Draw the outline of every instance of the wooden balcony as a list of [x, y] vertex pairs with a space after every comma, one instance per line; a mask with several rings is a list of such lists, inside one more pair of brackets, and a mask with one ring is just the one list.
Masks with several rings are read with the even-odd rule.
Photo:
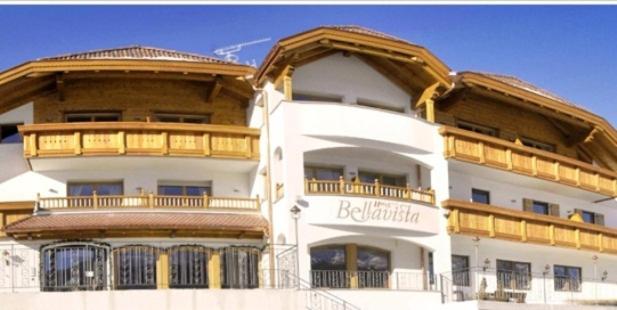
[[97, 122], [95, 123], [72, 123], [32, 124], [20, 126], [19, 129], [24, 138], [24, 154], [26, 158], [73, 156], [101, 156], [124, 155], [167, 156], [212, 157], [227, 158], [259, 159], [259, 130], [239, 126], [168, 123], [128, 122]]
[[557, 154], [521, 145], [504, 140], [452, 127], [444, 126], [439, 130], [445, 139], [445, 157], [482, 165], [548, 180], [609, 196], [617, 196], [617, 173], [612, 171], [594, 166], [578, 160]]
[[578, 222], [552, 216], [543, 215], [500, 207], [458, 200], [447, 200], [442, 202], [442, 206], [450, 210], [448, 221], [448, 229], [450, 233], [478, 236], [486, 236], [492, 238], [514, 241], [589, 250], [617, 254], [617, 230], [598, 225]]
[[151, 194], [145, 195], [122, 195], [106, 196], [93, 194], [93, 196], [78, 196], [46, 198], [39, 198], [36, 204], [37, 211], [56, 211], [60, 210], [73, 211], [88, 209], [96, 210], [111, 209], [173, 209], [213, 211], [259, 211], [260, 207], [259, 198], [212, 197], [207, 195], [201, 196], [177, 196], [157, 195]]
[[311, 180], [305, 179], [305, 193], [311, 195], [342, 195], [359, 196], [373, 198], [391, 199], [418, 202], [434, 205], [434, 190], [414, 189], [410, 187], [400, 187], [381, 184], [377, 179], [374, 183], [366, 183], [347, 181], [341, 177], [339, 180]]

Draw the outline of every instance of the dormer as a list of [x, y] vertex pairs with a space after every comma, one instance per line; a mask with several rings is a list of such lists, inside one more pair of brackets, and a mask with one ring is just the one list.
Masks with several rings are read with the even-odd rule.
[[256, 75], [256, 81], [260, 86], [271, 82], [275, 90], [280, 91], [283, 100], [333, 102], [370, 107], [401, 113], [415, 113], [432, 120], [432, 102], [437, 95], [444, 92], [451, 86], [448, 74], [450, 69], [428, 50], [405, 40], [372, 30], [356, 26], [322, 26], [280, 40], [269, 53]]

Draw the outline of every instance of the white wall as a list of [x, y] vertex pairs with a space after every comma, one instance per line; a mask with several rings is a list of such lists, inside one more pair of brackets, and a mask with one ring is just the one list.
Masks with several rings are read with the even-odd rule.
[[410, 111], [411, 98], [408, 94], [390, 81], [380, 73], [355, 56], [344, 57], [342, 53], [338, 53], [301, 66], [295, 69], [293, 76], [293, 92], [301, 93], [333, 95], [343, 97], [343, 103], [355, 103], [359, 100], [367, 100], [385, 106], [404, 109], [406, 111]]
[[[19, 174], [27, 171], [28, 167], [23, 155], [23, 143], [16, 143], [14, 144], [0, 144], [0, 159], [3, 159], [0, 163], [0, 182], [6, 180]], [[21, 123], [28, 124], [33, 122], [33, 103], [28, 103], [12, 110], [6, 112], [0, 115], [0, 124], [10, 124]]]
[[143, 309], [156, 310], [197, 309], [224, 309], [253, 310], [257, 309], [270, 310], [302, 309], [306, 307], [306, 295], [302, 291], [288, 290], [269, 290], [265, 289], [245, 290], [211, 290], [203, 289], [197, 290], [181, 289], [173, 290], [140, 290], [84, 292], [40, 293], [20, 293], [14, 294], [8, 293], [0, 294], [0, 302], [3, 310], [47, 310], [52, 305], [58, 305], [61, 309], [70, 310]]
[[575, 208], [600, 213], [605, 215], [605, 225], [611, 227], [617, 227], [617, 210], [609, 206], [595, 203], [563, 195], [558, 192], [551, 192], [529, 187], [517, 186], [509, 183], [496, 181], [476, 175], [469, 174], [465, 174], [455, 171], [450, 171], [450, 192], [451, 198], [456, 199], [470, 201], [472, 188], [490, 191], [490, 201], [492, 205], [510, 208], [523, 211], [523, 199], [526, 198], [551, 203], [555, 203], [560, 205], [560, 218], [566, 218]]
[[140, 193], [138, 188], [142, 188], [147, 193], [157, 193], [158, 181], [164, 181], [168, 184], [173, 181], [192, 182], [199, 184], [211, 180], [213, 196], [250, 197], [250, 178], [249, 173], [238, 173], [202, 170], [195, 168], [188, 167], [184, 169], [175, 169], [171, 170], [162, 168], [156, 169], [122, 170], [103, 169], [99, 170], [59, 171], [35, 172], [26, 172], [15, 177], [0, 183], [0, 201], [22, 201], [35, 199], [38, 192], [43, 197], [59, 197], [66, 196], [67, 182], [98, 181], [124, 181], [124, 195], [135, 195]]
[[[479, 277], [486, 277], [488, 286], [487, 292], [495, 291], [496, 287], [495, 277], [496, 259], [531, 263], [531, 272], [536, 274], [531, 286], [531, 290], [527, 291], [527, 302], [543, 303], [545, 291], [547, 298], [547, 302], [555, 303], [564, 302], [570, 299], [593, 299], [597, 296], [600, 299], [614, 298], [614, 293], [617, 288], [617, 259], [614, 255], [595, 252], [526, 243], [512, 242], [488, 238], [482, 238], [478, 243], [478, 256], [476, 260], [475, 247], [472, 237], [459, 235], [452, 237], [452, 254], [469, 256], [470, 267], [483, 266], [486, 259], [490, 262], [489, 271]], [[552, 280], [554, 265], [562, 265], [582, 268], [583, 287], [581, 293], [560, 292], [554, 290], [554, 284]], [[541, 275], [546, 265], [551, 266], [545, 283]], [[608, 271], [608, 278], [604, 281], [600, 280], [604, 271]], [[594, 275], [594, 256], [597, 258]]]

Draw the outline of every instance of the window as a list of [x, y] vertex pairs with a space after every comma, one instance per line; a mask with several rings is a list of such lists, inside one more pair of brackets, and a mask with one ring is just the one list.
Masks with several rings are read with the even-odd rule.
[[121, 120], [121, 114], [117, 112], [77, 112], [73, 113], [65, 113], [65, 121], [68, 122], [113, 122]]
[[309, 101], [332, 102], [337, 102], [341, 103], [343, 101], [343, 97], [342, 96], [323, 94], [312, 94], [300, 92], [293, 92], [292, 95], [292, 100], [295, 101]]
[[366, 100], [362, 99], [358, 99], [357, 102], [358, 105], [363, 106], [369, 107], [386, 110], [399, 113], [404, 113], [406, 108], [402, 107], [394, 107], [383, 103]]
[[595, 213], [587, 211], [582, 211], [582, 217], [583, 221], [587, 223], [591, 223], [594, 224], [595, 222]]
[[523, 145], [550, 152], [555, 152], [555, 146], [553, 145], [542, 142], [528, 138], [521, 138], [521, 141]]
[[478, 203], [486, 204], [490, 204], [490, 195], [489, 191], [482, 190], [476, 189], [472, 189], [472, 201]]
[[330, 245], [313, 248], [310, 250], [311, 262], [311, 281], [313, 287], [344, 288], [349, 287], [350, 283], [346, 271], [346, 251], [344, 245]]
[[500, 285], [506, 289], [523, 289], [528, 290], [531, 286], [531, 263], [509, 261], [503, 260], [497, 260], [497, 278], [498, 286]]
[[469, 257], [461, 255], [452, 255], [452, 268], [453, 276], [452, 274], [453, 279], [452, 280], [454, 285], [461, 286], [470, 286], [469, 267]]
[[92, 196], [95, 191], [97, 195], [105, 196], [108, 195], [123, 195], [123, 182], [72, 182], [67, 184], [67, 196]]
[[309, 179], [324, 180], [337, 180], [344, 175], [343, 168], [335, 167], [327, 167], [309, 166], [305, 166], [304, 170], [305, 178]]
[[554, 271], [554, 289], [557, 291], [581, 291], [582, 272], [580, 267], [572, 267], [568, 266], [554, 265], [553, 269]]
[[50, 245], [42, 248], [41, 253], [41, 282], [43, 291], [65, 291], [88, 290], [102, 290], [106, 287], [107, 281], [107, 263], [108, 247], [101, 244], [77, 243]]
[[535, 201], [533, 201], [532, 210], [534, 213], [547, 215], [551, 214], [549, 212], [549, 204], [545, 202]]
[[210, 254], [210, 250], [201, 246], [196, 246], [183, 245], [179, 246], [175, 246], [169, 249], [169, 288], [207, 288], [209, 284], [208, 279], [208, 272], [207, 265]]
[[196, 196], [211, 195], [211, 186], [207, 185], [158, 185], [158, 195], [177, 196]]
[[434, 265], [434, 261], [433, 252], [428, 252], [428, 261], [429, 283], [434, 286], [435, 282]]
[[247, 247], [229, 247], [221, 249], [221, 266], [222, 288], [230, 288], [234, 289], [249, 288], [257, 288], [259, 284], [258, 276], [259, 258], [259, 251], [257, 248]]
[[185, 123], [202, 124], [210, 124], [210, 115], [205, 115], [183, 114], [174, 114], [158, 113], [154, 115], [155, 120], [159, 122]]
[[402, 187], [406, 187], [407, 180], [405, 175], [391, 175], [380, 173], [361, 171], [359, 171], [358, 175], [362, 183], [373, 183], [377, 180], [379, 180], [381, 184], [385, 185]]
[[498, 133], [497, 129], [477, 124], [470, 122], [465, 121], [457, 120], [457, 127], [465, 130], [472, 131], [478, 133], [487, 135], [497, 137]]
[[157, 285], [156, 272], [156, 263], [158, 252], [156, 248], [149, 246], [129, 246], [113, 249], [114, 275], [115, 289], [156, 289]]
[[18, 143], [22, 143], [23, 141], [22, 137], [19, 133], [18, 129], [18, 125], [22, 125], [21, 123], [19, 124], [4, 124], [0, 125], [0, 144]]
[[356, 258], [358, 274], [358, 288], [384, 288], [388, 287], [389, 280], [390, 260], [390, 253], [387, 251], [370, 247], [363, 247], [359, 246], [357, 249], [357, 258]]

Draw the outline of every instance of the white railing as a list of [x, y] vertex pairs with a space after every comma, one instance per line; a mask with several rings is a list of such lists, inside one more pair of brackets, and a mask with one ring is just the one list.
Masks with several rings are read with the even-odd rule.
[[608, 279], [607, 275], [600, 274], [595, 277], [554, 277], [552, 270], [541, 273], [526, 273], [507, 271], [499, 271], [489, 268], [473, 268], [468, 270], [464, 270], [441, 274], [439, 278], [443, 302], [453, 302], [471, 300], [480, 300], [537, 304], [600, 304], [604, 305], [617, 303], [614, 296], [617, 289], [617, 281]]
[[172, 209], [177, 208], [202, 209], [259, 210], [260, 207], [259, 198], [213, 197], [205, 195], [203, 196], [191, 196], [147, 195], [116, 195], [110, 196], [93, 194], [92, 196], [72, 196], [66, 197], [38, 198], [37, 203], [38, 210], [68, 210], [89, 208], [92, 209], [100, 209], [119, 208], [123, 209], [134, 208], [167, 208]]
[[385, 271], [357, 271], [335, 270], [311, 270], [311, 282], [312, 286], [317, 288], [340, 289], [350, 289], [379, 288], [397, 290], [431, 291], [436, 290], [436, 285], [433, 284], [428, 274], [421, 271], [397, 271], [393, 272]]

